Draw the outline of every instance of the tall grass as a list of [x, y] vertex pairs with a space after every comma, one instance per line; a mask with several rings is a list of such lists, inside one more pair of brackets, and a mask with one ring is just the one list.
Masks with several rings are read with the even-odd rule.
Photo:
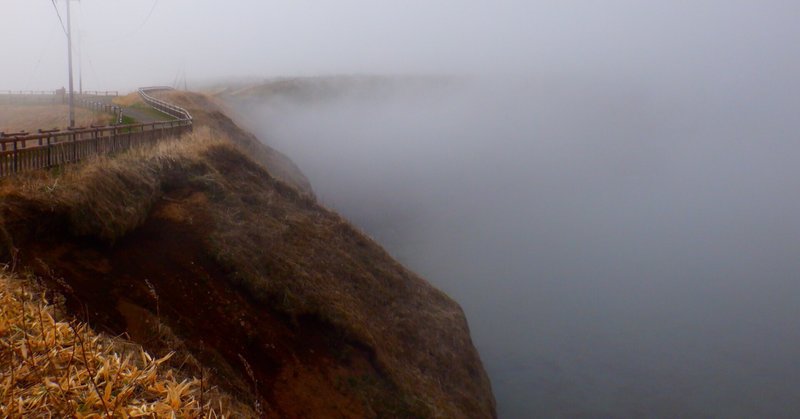
[[67, 218], [69, 230], [76, 236], [90, 236], [112, 243], [145, 222], [153, 203], [159, 198], [162, 184], [167, 179], [190, 177], [193, 172], [205, 172], [207, 164], [202, 160], [201, 152], [212, 145], [232, 146], [221, 137], [201, 128], [178, 139], [163, 141], [155, 145], [132, 149], [115, 156], [96, 156], [79, 165], [71, 165], [53, 170], [37, 172], [9, 178], [0, 184], [0, 195], [19, 198], [50, 209], [52, 216], [63, 216]]
[[251, 413], [236, 405], [232, 405], [230, 399], [216, 389], [204, 388], [203, 382], [196, 378], [184, 377], [182, 373], [165, 365], [171, 354], [156, 360], [140, 347], [120, 339], [98, 334], [83, 323], [59, 317], [40, 291], [28, 280], [24, 280], [4, 270], [0, 275], [0, 417], [180, 417], [209, 418], [248, 417]]
[[335, 213], [319, 206], [304, 185], [302, 175], [292, 175], [291, 164], [267, 148], [258, 153], [257, 139], [243, 132], [202, 97], [182, 97], [173, 92], [171, 98], [212, 128], [195, 128], [195, 132], [182, 138], [122, 153], [114, 158], [100, 157], [57, 171], [30, 174], [0, 182], [0, 199], [0, 211], [3, 215], [14, 211], [2, 207], [21, 201], [50, 217], [62, 217], [74, 235], [94, 237], [112, 244], [144, 223], [159, 200], [178, 190], [205, 197], [186, 206], [186, 210], [207, 215], [205, 225], [193, 227], [204, 234], [203, 251], [229, 272], [228, 279], [260, 304], [283, 313], [288, 319], [314, 318], [338, 334], [343, 342], [352, 343], [368, 352], [373, 375], [352, 385], [369, 408], [385, 417], [492, 417], [494, 408], [490, 385], [470, 338], [465, 317], [457, 303], [393, 260], [382, 248]]

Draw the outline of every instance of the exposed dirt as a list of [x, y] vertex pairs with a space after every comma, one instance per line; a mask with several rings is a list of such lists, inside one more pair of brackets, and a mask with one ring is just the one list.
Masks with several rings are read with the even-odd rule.
[[388, 253], [338, 215], [316, 203], [304, 177], [284, 156], [260, 145], [255, 137], [241, 130], [203, 95], [176, 94], [174, 100], [187, 108], [207, 126], [177, 141], [107, 159], [97, 159], [61, 172], [27, 174], [24, 180], [0, 182], [0, 252], [6, 256], [20, 248], [21, 265], [30, 267], [68, 297], [67, 306], [80, 317], [87, 306], [87, 318], [97, 329], [128, 334], [155, 354], [177, 349], [174, 360], [186, 368], [210, 367], [215, 382], [272, 417], [497, 417], [490, 384], [472, 342], [464, 313], [452, 299], [394, 261]]
[[[112, 247], [100, 243], [66, 237], [53, 236], [16, 243], [23, 249], [22, 260], [29, 263], [35, 254], [38, 275], [51, 278], [51, 286], [64, 288], [54, 278], [63, 278], [72, 291], [64, 290], [70, 312], [79, 313], [88, 308], [89, 322], [113, 334], [127, 333], [132, 339], [155, 351], [164, 351], [155, 332], [159, 320], [165, 322], [203, 364], [216, 370], [216, 382], [244, 398], [257, 390], [264, 413], [288, 417], [319, 417], [320, 412], [337, 412], [342, 417], [358, 418], [372, 416], [348, 386], [356, 385], [366, 377], [377, 376], [368, 351], [342, 341], [341, 337], [331, 333], [333, 329], [313, 318], [288, 319], [247, 298], [246, 294], [232, 287], [225, 271], [206, 254], [205, 240], [212, 221], [205, 210], [207, 199], [202, 193], [171, 191], [161, 200], [143, 226]], [[254, 374], [255, 382], [245, 382], [237, 377], [249, 377], [248, 368]], [[158, 301], [150, 290], [148, 283], [154, 288]]]

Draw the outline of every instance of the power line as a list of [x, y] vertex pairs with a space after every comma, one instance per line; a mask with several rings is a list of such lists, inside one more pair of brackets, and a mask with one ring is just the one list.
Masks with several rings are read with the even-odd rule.
[[97, 86], [103, 86], [105, 85], [97, 74], [93, 65], [93, 60], [92, 62], [91, 57], [87, 57], [90, 69], [94, 77], [94, 80]]
[[55, 0], [51, 0], [51, 2], [57, 15], [59, 21], [61, 25], [63, 31], [66, 36], [67, 34], [67, 30], [65, 26], [59, 11], [56, 4], [55, 5]]
[[139, 27], [136, 32], [137, 32], [142, 29], [149, 20], [157, 6], [159, 2], [159, 0], [155, 0], [147, 16], [140, 26]]
[[111, 44], [115, 45], [123, 41], [125, 41], [133, 37], [139, 33], [149, 21], [153, 14], [159, 3], [159, 0], [155, 0], [150, 8], [148, 13], [142, 22], [135, 27], [137, 28], [125, 34], [121, 34], [120, 36], [113, 38], [104, 37], [100, 42], [95, 45], [104, 45]]
[[45, 54], [48, 50], [50, 46], [50, 41], [58, 28], [58, 25], [54, 25], [49, 34], [45, 43], [42, 48], [35, 66], [32, 72], [30, 73], [29, 78], [25, 86], [26, 91], [37, 74]]

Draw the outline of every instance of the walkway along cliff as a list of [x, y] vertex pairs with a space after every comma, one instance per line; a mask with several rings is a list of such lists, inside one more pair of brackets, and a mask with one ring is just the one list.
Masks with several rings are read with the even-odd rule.
[[[192, 130], [192, 118], [190, 113], [186, 110], [153, 97], [151, 93], [170, 89], [165, 87], [148, 87], [137, 90], [145, 104], [175, 119], [170, 121], [106, 126], [95, 126], [64, 130], [51, 130], [41, 129], [34, 133], [21, 132], [13, 133], [0, 133], [0, 177], [20, 172], [58, 166], [83, 160], [90, 156], [114, 153], [143, 145], [155, 143], [162, 139], [178, 136]], [[117, 122], [123, 120], [120, 107], [97, 100], [93, 100], [91, 95], [85, 95], [76, 100], [78, 105], [119, 115]], [[57, 94], [50, 95], [39, 92], [21, 94], [6, 94], [7, 102], [27, 101], [51, 103], [58, 98]]]
[[463, 311], [452, 299], [397, 263], [376, 243], [337, 214], [317, 204], [306, 178], [290, 160], [238, 127], [212, 99], [202, 95], [172, 91], [152, 91], [148, 96], [191, 113], [190, 130], [174, 141], [163, 141], [109, 154], [103, 153], [57, 170], [30, 171], [0, 180], [0, 252], [19, 269], [31, 271], [53, 292], [64, 296], [64, 309], [111, 334], [125, 334], [158, 356], [173, 350], [181, 368], [206, 368], [212, 371], [210, 381], [250, 405], [264, 417], [411, 417], [496, 418], [490, 383], [471, 340]]

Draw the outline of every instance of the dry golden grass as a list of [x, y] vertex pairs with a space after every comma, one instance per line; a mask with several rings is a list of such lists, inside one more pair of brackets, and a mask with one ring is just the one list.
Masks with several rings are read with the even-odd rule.
[[69, 211], [68, 215], [72, 233], [81, 236], [93, 236], [109, 242], [113, 242], [142, 224], [146, 218], [153, 203], [158, 197], [161, 183], [167, 171], [191, 172], [193, 166], [204, 166], [201, 154], [206, 148], [217, 145], [231, 145], [223, 137], [212, 135], [208, 128], [201, 128], [179, 139], [163, 141], [155, 145], [135, 148], [115, 156], [97, 156], [80, 165], [68, 165], [58, 171], [40, 171], [13, 177], [0, 183], [0, 195], [15, 195], [46, 203], [53, 208], [65, 208]]
[[[39, 129], [49, 129], [58, 128], [62, 129], [68, 126], [68, 107], [64, 105], [12, 105], [2, 104], [0, 108], [0, 132], [16, 132], [23, 131], [34, 132]], [[109, 123], [110, 115], [81, 108], [76, 108], [76, 125], [81, 126], [87, 126], [91, 124], [104, 124]]]
[[219, 101], [206, 95], [194, 94], [178, 91], [161, 91], [154, 94], [161, 99], [188, 109], [193, 116], [197, 124], [207, 126], [219, 133], [224, 133], [232, 143], [241, 148], [247, 156], [267, 168], [272, 176], [292, 186], [302, 193], [308, 196], [314, 196], [311, 185], [300, 170], [288, 157], [266, 145], [252, 134], [242, 129], [229, 117], [224, 113], [225, 108]]
[[116, 105], [124, 107], [130, 107], [136, 105], [145, 105], [138, 93], [134, 92], [124, 96], [119, 96], [115, 97], [112, 101]]
[[59, 318], [53, 308], [28, 280], [22, 280], [4, 271], [0, 275], [0, 389], [0, 417], [64, 417], [87, 418], [112, 417], [147, 417], [222, 418], [242, 415], [232, 415], [226, 398], [214, 389], [210, 390], [195, 378], [183, 378], [179, 372], [164, 365], [171, 355], [156, 360], [140, 347], [119, 339], [95, 333], [84, 324]]
[[[256, 146], [228, 119], [199, 96], [173, 97], [195, 115], [197, 125], [210, 125], [178, 140], [130, 151], [113, 158], [102, 157], [55, 172], [37, 172], [0, 182], [0, 209], [3, 214], [30, 214], [32, 208], [46, 208], [47, 217], [62, 217], [72, 235], [115, 242], [146, 222], [153, 206], [164, 197], [164, 190], [186, 190], [205, 196], [204, 211], [212, 218], [203, 228], [205, 252], [231, 273], [228, 279], [262, 305], [283, 312], [290, 318], [314, 317], [348, 341], [368, 349], [379, 375], [369, 377], [353, 387], [369, 410], [380, 417], [492, 417], [496, 415], [490, 383], [470, 338], [466, 320], [460, 307], [447, 296], [396, 262], [379, 246], [338, 215], [318, 205], [312, 197], [279, 180], [272, 170], [268, 151], [260, 155], [251, 152]], [[276, 165], [279, 172], [290, 166]], [[284, 174], [283, 179], [292, 179], [292, 174]]]

